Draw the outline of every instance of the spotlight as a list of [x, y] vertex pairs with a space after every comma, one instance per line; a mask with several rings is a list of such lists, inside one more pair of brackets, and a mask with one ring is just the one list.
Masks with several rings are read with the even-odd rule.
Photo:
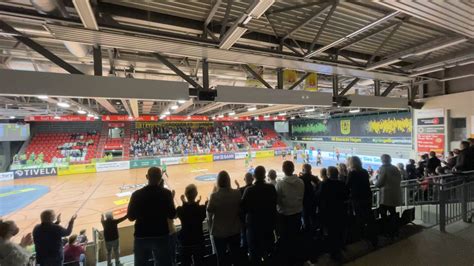
[[58, 101], [57, 106], [64, 108], [69, 108], [70, 106], [71, 105], [65, 102], [59, 102]]
[[87, 112], [81, 109], [77, 111], [77, 113], [82, 114], [86, 114]]

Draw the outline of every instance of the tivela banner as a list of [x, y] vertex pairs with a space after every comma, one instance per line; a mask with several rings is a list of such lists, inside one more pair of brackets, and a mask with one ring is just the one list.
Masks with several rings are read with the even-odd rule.
[[213, 160], [215, 161], [230, 160], [234, 160], [235, 158], [235, 154], [233, 153], [224, 153], [220, 154], [214, 154], [213, 156]]
[[51, 176], [55, 176], [59, 173], [58, 172], [57, 168], [53, 167], [48, 168], [27, 169], [16, 170], [13, 172], [14, 176], [14, 178], [25, 178], [32, 177]]
[[118, 161], [114, 162], [96, 163], [96, 171], [99, 172], [113, 171], [122, 170], [126, 170], [130, 169], [130, 161]]
[[161, 165], [159, 157], [154, 159], [150, 159], [132, 160], [130, 163], [130, 167], [131, 169], [140, 168], [146, 168], [154, 166], [159, 166]]
[[14, 173], [12, 172], [3, 172], [5, 173], [0, 173], [0, 182], [5, 181], [9, 181], [14, 179]]

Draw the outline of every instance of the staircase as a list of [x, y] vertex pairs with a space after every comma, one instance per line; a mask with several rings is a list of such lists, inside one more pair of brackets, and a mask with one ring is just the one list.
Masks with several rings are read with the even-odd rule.
[[134, 123], [132, 122], [126, 122], [124, 128], [123, 146], [123, 150], [122, 155], [123, 153], [123, 159], [128, 160], [130, 157], [130, 143], [132, 128], [132, 126], [134, 130]]
[[109, 131], [108, 123], [103, 123], [100, 134], [99, 145], [98, 145], [96, 154], [95, 158], [102, 158], [104, 155], [104, 151], [107, 139], [108, 139], [108, 129]]

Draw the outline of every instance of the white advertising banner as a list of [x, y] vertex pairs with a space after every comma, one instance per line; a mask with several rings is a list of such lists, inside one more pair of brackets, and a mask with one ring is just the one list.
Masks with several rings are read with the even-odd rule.
[[246, 152], [236, 152], [235, 155], [235, 159], [244, 159], [246, 158], [248, 153]]
[[187, 162], [187, 157], [162, 157], [164, 158], [160, 158], [161, 162], [161, 165], [173, 165], [186, 164]]
[[13, 172], [3, 172], [5, 173], [0, 173], [0, 182], [3, 181], [9, 181], [14, 179], [14, 175]]
[[110, 162], [100, 163], [96, 163], [96, 171], [99, 172], [113, 171], [122, 170], [126, 170], [130, 169], [130, 161], [117, 161], [115, 162]]

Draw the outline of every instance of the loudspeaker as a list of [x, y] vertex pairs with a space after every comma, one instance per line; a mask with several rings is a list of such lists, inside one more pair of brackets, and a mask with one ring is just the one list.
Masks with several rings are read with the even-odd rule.
[[338, 97], [333, 97], [332, 103], [334, 107], [346, 107], [351, 105], [352, 101], [346, 97], [340, 96], [336, 96]]
[[199, 90], [198, 93], [198, 100], [201, 101], [215, 101], [215, 99], [217, 96], [217, 91], [215, 90]]

